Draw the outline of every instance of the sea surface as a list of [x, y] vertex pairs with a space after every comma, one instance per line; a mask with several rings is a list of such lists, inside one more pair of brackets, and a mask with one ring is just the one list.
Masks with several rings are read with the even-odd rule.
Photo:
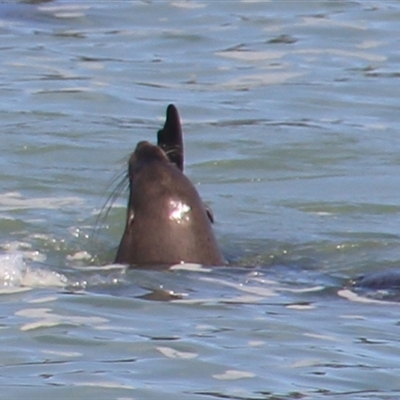
[[[284, 400], [288, 399], [391, 400], [400, 398], [400, 295], [394, 291], [353, 287], [355, 277], [400, 266], [400, 2], [383, 0], [268, 1], [148, 0], [138, 1], [31, 1], [0, 2], [0, 383], [2, 399], [65, 399]], [[170, 102], [179, 108], [185, 136], [185, 171], [214, 213], [216, 235], [229, 266], [210, 269], [195, 265], [178, 265], [166, 270], [129, 269], [112, 263], [125, 223], [127, 192], [116, 193], [126, 171], [128, 157], [140, 140], [155, 141]]]

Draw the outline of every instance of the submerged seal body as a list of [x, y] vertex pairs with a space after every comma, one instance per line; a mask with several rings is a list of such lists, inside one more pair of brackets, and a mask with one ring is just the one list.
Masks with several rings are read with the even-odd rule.
[[224, 265], [225, 263], [219, 249], [212, 229], [210, 213], [204, 205], [196, 189], [183, 172], [183, 143], [178, 112], [174, 106], [170, 105], [167, 110], [167, 120], [164, 127], [158, 134], [158, 145], [153, 145], [146, 141], [139, 142], [129, 161], [129, 197], [125, 230], [118, 249], [115, 261], [119, 263], [133, 265], [170, 265], [183, 262], [198, 263], [205, 265]]

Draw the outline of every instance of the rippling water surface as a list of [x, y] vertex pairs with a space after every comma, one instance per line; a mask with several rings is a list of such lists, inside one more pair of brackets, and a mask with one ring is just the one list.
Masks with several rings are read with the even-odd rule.
[[[170, 399], [394, 399], [400, 397], [399, 295], [381, 290], [355, 290], [349, 281], [358, 275], [400, 266], [400, 206], [399, 71], [400, 4], [395, 1], [198, 1], [57, 1], [1, 2], [0, 7], [1, 184], [0, 203], [0, 383], [3, 398]], [[169, 102], [178, 105], [183, 122], [186, 150], [186, 172], [215, 213], [217, 238], [231, 266], [209, 270], [195, 265], [176, 266], [167, 271], [128, 270], [112, 263], [124, 225], [126, 194], [122, 194], [107, 212], [102, 208], [124, 173], [128, 156], [139, 140], [154, 141]]]

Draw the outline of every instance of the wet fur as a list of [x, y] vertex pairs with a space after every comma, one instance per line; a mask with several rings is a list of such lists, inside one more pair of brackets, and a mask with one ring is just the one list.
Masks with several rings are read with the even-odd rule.
[[[178, 110], [171, 104], [167, 109], [167, 116], [164, 128], [158, 132], [158, 145], [153, 145], [144, 141], [139, 143], [129, 159], [128, 175], [129, 181], [129, 197], [125, 230], [118, 249], [115, 262], [132, 265], [166, 265], [184, 262], [199, 263], [205, 265], [224, 265], [224, 260], [220, 252], [211, 226], [212, 214], [204, 205], [196, 189], [183, 172], [183, 139]], [[180, 204], [189, 209], [182, 220], [178, 221], [171, 217], [173, 210], [171, 204]]]

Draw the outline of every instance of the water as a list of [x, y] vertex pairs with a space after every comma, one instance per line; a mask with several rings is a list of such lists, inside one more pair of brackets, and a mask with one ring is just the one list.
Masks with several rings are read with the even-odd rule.
[[[0, 382], [3, 398], [190, 399], [393, 399], [399, 397], [398, 295], [382, 290], [355, 290], [348, 282], [357, 275], [399, 266], [399, 153], [398, 48], [400, 4], [393, 1], [229, 1], [37, 2], [28, 3], [4, 2], [0, 5], [1, 174], [0, 215], [0, 310], [1, 346]], [[177, 105], [183, 120], [186, 150], [186, 172], [215, 213], [217, 238], [232, 267], [210, 270], [189, 265], [165, 271], [130, 270], [111, 264], [124, 226], [126, 197], [118, 198], [105, 219], [103, 207], [126, 167], [126, 160], [140, 139], [154, 141], [169, 102]]]

